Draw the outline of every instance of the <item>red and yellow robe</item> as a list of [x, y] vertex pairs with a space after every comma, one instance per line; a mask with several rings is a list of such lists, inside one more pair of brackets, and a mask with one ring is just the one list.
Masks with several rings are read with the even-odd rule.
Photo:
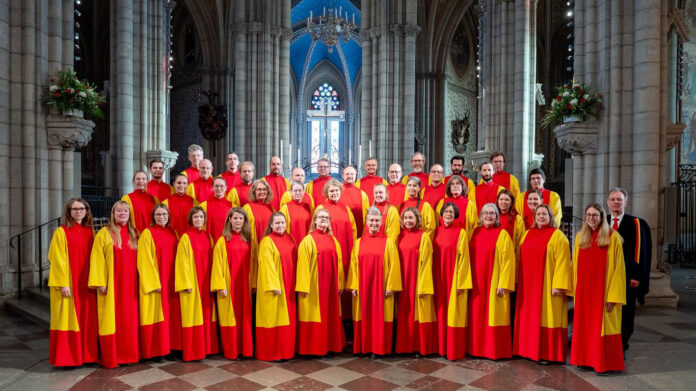
[[290, 184], [289, 180], [278, 174], [269, 173], [264, 179], [268, 184], [273, 193], [273, 197], [271, 201], [271, 205], [274, 211], [278, 211], [280, 208], [280, 203], [282, 196], [285, 192], [290, 190]]
[[487, 184], [482, 182], [477, 186], [473, 190], [473, 198], [478, 211], [480, 211], [483, 206], [488, 203], [496, 203], [497, 196], [504, 188], [496, 183], [491, 181]]
[[200, 178], [200, 173], [199, 169], [193, 166], [189, 167], [180, 173], [184, 175], [188, 178], [188, 182], [190, 183]]
[[147, 185], [146, 192], [154, 197], [159, 203], [163, 203], [170, 195], [174, 193], [174, 188], [165, 182], [164, 181], [158, 182], [152, 178]]
[[218, 199], [213, 193], [207, 200], [200, 205], [206, 212], [207, 216], [207, 222], [206, 229], [215, 242], [222, 234], [225, 224], [228, 212], [234, 205], [224, 197]]
[[[297, 248], [291, 236], [286, 234], [280, 235], [272, 232], [260, 242], [256, 306], [256, 359], [270, 361], [293, 358], [296, 348], [296, 296], [295, 292], [296, 276]], [[280, 294], [273, 293], [280, 290]]]
[[189, 183], [186, 190], [186, 194], [193, 198], [199, 203], [206, 201], [209, 197], [213, 196], [213, 184], [214, 180], [212, 176], [207, 179], [200, 177], [194, 181]]
[[382, 178], [376, 175], [366, 175], [366, 176], [356, 181], [355, 185], [367, 194], [369, 203], [371, 205], [374, 201], [374, 196], [373, 189], [376, 184], [381, 184], [388, 185], [388, 182]]
[[202, 360], [206, 355], [219, 353], [217, 318], [215, 310], [215, 294], [210, 292], [210, 279], [212, 267], [212, 241], [207, 231], [190, 228], [187, 232], [182, 236], [177, 247], [175, 273], [175, 291], [179, 292], [182, 321], [183, 337], [183, 361]]
[[219, 176], [225, 179], [227, 187], [226, 195], [234, 188], [242, 182], [241, 177], [239, 171], [234, 172], [234, 173], [228, 170], [221, 174]]
[[305, 190], [312, 198], [317, 205], [324, 203], [326, 199], [323, 194], [323, 190], [326, 184], [332, 177], [328, 175], [324, 177], [320, 176], [306, 184]]
[[467, 318], [468, 295], [472, 285], [468, 240], [468, 236], [465, 230], [456, 224], [447, 226], [443, 224], [436, 229], [433, 244], [433, 277], [435, 297], [435, 305], [437, 317], [438, 350], [440, 355], [450, 360], [457, 360], [465, 357], [467, 349]]
[[[50, 265], [48, 286], [50, 290], [50, 311], [49, 364], [56, 366], [80, 366], [84, 363], [97, 362], [98, 355], [97, 297], [95, 291], [88, 288], [90, 255], [94, 238], [93, 228], [74, 223], [72, 227], [62, 226], [55, 231], [49, 247], [48, 258]], [[70, 287], [70, 297], [63, 297], [60, 288]]]
[[258, 264], [258, 252], [260, 241], [264, 238], [266, 229], [273, 213], [271, 206], [262, 202], [254, 201], [243, 206], [244, 211], [247, 213], [249, 220], [251, 235], [250, 239], [252, 252], [251, 253], [251, 279], [252, 289], [256, 289]]
[[436, 186], [430, 185], [423, 187], [422, 194], [421, 198], [429, 203], [433, 207], [438, 205], [438, 203], [446, 197], [446, 186], [443, 181], [440, 185]]
[[478, 212], [475, 206], [475, 203], [461, 195], [456, 197], [447, 197], [439, 202], [436, 208], [438, 223], [441, 224], [441, 210], [444, 204], [448, 202], [452, 202], [459, 208], [459, 218], [455, 220], [460, 226], [460, 227], [465, 229], [470, 239], [474, 230], [478, 224]]
[[226, 197], [228, 201], [232, 202], [233, 205], [242, 207], [249, 202], [249, 193], [251, 189], [251, 183], [240, 182], [235, 188], [228, 191]]
[[164, 205], [168, 205], [170, 216], [170, 224], [176, 233], [179, 238], [189, 229], [188, 218], [189, 212], [196, 203], [194, 199], [188, 195], [173, 193], [168, 199], [164, 201]]
[[422, 171], [418, 173], [414, 172], [413, 172], [407, 175], [402, 178], [401, 182], [405, 185], [407, 184], [409, 178], [414, 176], [418, 178], [420, 178], [419, 179], [421, 183], [421, 187], [423, 188], [431, 184], [429, 174]]
[[408, 198], [406, 194], [406, 186], [398, 181], [397, 183], [393, 184], [387, 184], [387, 190], [388, 198], [389, 202], [397, 208], [397, 210], [399, 209], [401, 204]]
[[[395, 309], [395, 295], [402, 289], [400, 265], [398, 251], [395, 243], [387, 238], [383, 233], [372, 234], [366, 232], [361, 238], [357, 240], [352, 252], [350, 266], [345, 289], [357, 291], [357, 296], [353, 296], [353, 308], [352, 312], [354, 325], [354, 353], [371, 353], [381, 355], [391, 354], [392, 350], [393, 322]], [[385, 296], [387, 291], [394, 291], [393, 295]]]
[[[335, 202], [328, 200], [316, 209], [324, 208], [329, 212], [331, 219], [331, 224], [333, 235], [339, 242], [342, 252], [341, 257], [343, 264], [343, 270], [346, 271], [349, 269], [351, 253], [355, 242], [357, 238], [356, 224], [351, 211], [348, 206], [344, 205], [341, 201]], [[342, 307], [342, 315], [344, 319], [350, 319], [352, 300], [349, 292], [344, 292], [341, 299]]]
[[484, 357], [492, 359], [509, 358], [512, 354], [510, 321], [510, 296], [508, 292], [502, 297], [498, 297], [496, 293], [497, 289], [515, 290], [515, 251], [513, 243], [507, 232], [501, 227], [493, 228], [477, 227], [469, 243], [469, 251], [471, 263], [472, 287], [469, 297], [468, 320], [468, 353], [473, 356]]
[[146, 228], [150, 226], [152, 221], [152, 212], [157, 201], [153, 196], [144, 191], [134, 190], [134, 191], [122, 197], [121, 200], [127, 202], [130, 208], [132, 215], [132, 220], [137, 230], [139, 234]]
[[421, 215], [421, 229], [429, 236], [432, 241], [434, 232], [437, 225], [437, 221], [435, 217], [435, 213], [431, 205], [427, 201], [416, 198], [409, 198], [400, 205], [399, 215], [407, 208], [412, 207], [417, 208]]
[[536, 361], [543, 360], [559, 362], [565, 362], [568, 344], [567, 337], [568, 308], [566, 295], [552, 296], [552, 289], [571, 290], [570, 248], [568, 240], [560, 230], [550, 227], [540, 228], [532, 228], [522, 237], [519, 252], [518, 283], [516, 293], [516, 308], [513, 347], [513, 354], [525, 357]]
[[[475, 196], [474, 192], [475, 186], [473, 180], [463, 175], [459, 174], [458, 176], [463, 179], [465, 184], [466, 184], [466, 189], [462, 189], [462, 193], [467, 192], [468, 196], [470, 200], [475, 202]], [[446, 185], [449, 180], [449, 179], [453, 177], [453, 175], [448, 175], [450, 176], [445, 177], [442, 184]]]
[[309, 204], [302, 202], [301, 203], [291, 199], [289, 202], [281, 206], [280, 212], [286, 217], [286, 232], [292, 236], [296, 243], [300, 243], [308, 233], [312, 220], [312, 209]]
[[[568, 295], [575, 297], [574, 309], [573, 332], [570, 359], [572, 365], [593, 367], [596, 372], [616, 371], [625, 370], [621, 331], [622, 307], [626, 302], [626, 276], [622, 243], [619, 235], [612, 230], [610, 244], [606, 247], [599, 247], [596, 243], [597, 232], [592, 233], [592, 245], [586, 249], [581, 249], [576, 236], [572, 267], [572, 288]], [[607, 312], [606, 303], [617, 303], [611, 312]]]
[[340, 299], [339, 292], [343, 290], [344, 284], [344, 274], [341, 248], [339, 243], [332, 235], [317, 230], [306, 236], [300, 243], [298, 250], [296, 292], [306, 293], [306, 297], [298, 296], [298, 354], [322, 356], [330, 352], [341, 352], [346, 343], [341, 316]]
[[[556, 225], [560, 227], [562, 216], [562, 206], [560, 196], [555, 192], [545, 189], [541, 189], [542, 193], [542, 204], [546, 204], [550, 206], [553, 214]], [[515, 205], [516, 209], [522, 216], [525, 220], [526, 225], [528, 223], [530, 227], [533, 222], [533, 215], [530, 219], [532, 212], [527, 204], [527, 198], [529, 191], [528, 191], [515, 199]]]
[[[213, 265], [211, 277], [211, 291], [217, 292], [217, 302], [223, 357], [230, 359], [235, 359], [240, 355], [246, 357], [253, 357], [252, 318], [252, 306], [250, 276], [250, 265], [251, 243], [243, 240], [241, 235], [233, 232], [229, 241], [223, 235], [218, 239], [213, 252]], [[227, 296], [223, 297], [218, 291], [227, 290]]]
[[[302, 199], [302, 203], [310, 206], [312, 213], [313, 213], [315, 206], [315, 204], [313, 199], [306, 191], [303, 195]], [[286, 191], [283, 195], [280, 202], [281, 210], [284, 204], [286, 204], [292, 200], [292, 195], [290, 191]]]
[[[385, 201], [380, 203], [375, 203], [373, 206], [380, 210], [382, 214], [382, 224], [379, 231], [383, 233], [394, 243], [396, 243], [400, 232], [400, 218], [398, 210], [395, 206], [391, 205], [389, 201]], [[367, 234], [368, 229], [365, 224], [363, 235]]]
[[413, 230], [401, 230], [398, 241], [398, 247], [402, 280], [402, 291], [399, 295], [398, 302], [395, 350], [397, 354], [417, 352], [423, 355], [435, 354], [438, 350], [437, 341], [437, 325], [433, 298], [434, 292], [432, 268], [433, 247], [429, 234], [418, 228]]
[[137, 259], [137, 265], [139, 276], [139, 283], [140, 351], [143, 358], [168, 355], [171, 350], [182, 350], [182, 336], [180, 306], [178, 294], [174, 290], [175, 277], [174, 273], [175, 259], [178, 240], [172, 228], [155, 225], [143, 231], [138, 242]]
[[510, 212], [504, 214], [500, 213], [500, 223], [501, 227], [507, 231], [513, 241], [515, 248], [519, 248], [519, 244], [522, 237], [527, 229], [524, 221], [521, 215], [518, 213], [513, 216]]
[[138, 292], [137, 254], [136, 249], [131, 249], [128, 244], [129, 236], [127, 226], [120, 227], [121, 248], [116, 246], [107, 227], [102, 228], [96, 235], [92, 249], [90, 260], [89, 288], [107, 287], [106, 295], [97, 293], [100, 355], [100, 364], [107, 368], [114, 368], [120, 364], [126, 364], [137, 363], [139, 359], [138, 306]]
[[515, 176], [505, 171], [495, 172], [493, 175], [493, 182], [511, 191], [516, 199], [520, 193], [520, 189], [518, 180]]
[[356, 231], [359, 237], [362, 235], [365, 217], [370, 204], [369, 198], [365, 192], [353, 184], [347, 184], [343, 183], [344, 189], [340, 197], [339, 201], [349, 207], [349, 208], [352, 213], [355, 223]]

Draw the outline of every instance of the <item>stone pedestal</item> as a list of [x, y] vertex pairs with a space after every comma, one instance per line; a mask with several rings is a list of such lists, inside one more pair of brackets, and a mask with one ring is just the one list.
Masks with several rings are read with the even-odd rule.
[[47, 143], [50, 150], [55, 148], [74, 151], [87, 145], [91, 138], [95, 125], [92, 121], [80, 117], [72, 116], [55, 115], [51, 114], [46, 117]]
[[52, 214], [59, 215], [63, 204], [68, 198], [80, 196], [81, 192], [81, 171], [75, 165], [75, 151], [87, 145], [91, 138], [95, 124], [90, 120], [75, 116], [68, 116], [51, 114], [46, 117], [46, 139], [50, 157], [49, 172], [51, 173], [49, 186], [51, 190], [59, 192], [63, 196], [51, 198], [51, 206]]

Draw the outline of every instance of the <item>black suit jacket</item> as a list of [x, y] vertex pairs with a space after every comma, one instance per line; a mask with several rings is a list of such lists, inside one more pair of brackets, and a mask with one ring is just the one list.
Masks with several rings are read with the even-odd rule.
[[[644, 220], [625, 213], [618, 228], [618, 232], [623, 239], [623, 247], [625, 266], [627, 277], [626, 285], [628, 294], [632, 294], [639, 299], [639, 302], [643, 303], [643, 297], [648, 293], [649, 289], [652, 249], [651, 233], [650, 228]], [[631, 279], [638, 280], [640, 283], [638, 288], [630, 288], [629, 281]], [[613, 224], [611, 215], [607, 215], [610, 226]]]

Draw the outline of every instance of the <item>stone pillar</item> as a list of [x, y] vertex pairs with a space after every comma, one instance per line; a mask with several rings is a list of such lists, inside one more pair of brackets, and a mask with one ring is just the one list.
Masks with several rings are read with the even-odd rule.
[[12, 281], [10, 259], [10, 253], [8, 244], [10, 235], [10, 191], [9, 187], [10, 179], [10, 151], [11, 147], [10, 140], [10, 75], [12, 71], [10, 57], [10, 33], [10, 11], [9, 0], [0, 0], [0, 69], [7, 70], [0, 73], [0, 166], [6, 168], [0, 171], [0, 302], [3, 302], [2, 296], [7, 294], [13, 285]]
[[114, 92], [111, 96], [111, 132], [112, 140], [116, 148], [116, 167], [115, 184], [123, 195], [133, 190], [131, 181], [134, 170], [134, 109], [134, 90], [133, 85], [134, 63], [134, 29], [133, 20], [134, 4], [133, 0], [111, 0], [111, 54], [111, 82], [114, 88]]
[[46, 129], [47, 133], [46, 140], [50, 154], [59, 158], [59, 162], [50, 164], [50, 177], [52, 182], [55, 177], [62, 180], [58, 187], [49, 189], [58, 193], [63, 197], [51, 197], [53, 209], [60, 211], [63, 205], [70, 198], [80, 196], [79, 189], [74, 188], [74, 177], [80, 177], [80, 172], [74, 172], [74, 151], [87, 145], [91, 138], [95, 125], [92, 121], [77, 117], [58, 115], [48, 115], [46, 119]]

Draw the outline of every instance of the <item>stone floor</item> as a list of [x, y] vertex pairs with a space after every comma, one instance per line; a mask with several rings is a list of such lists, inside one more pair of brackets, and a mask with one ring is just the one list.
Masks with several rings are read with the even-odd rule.
[[516, 359], [496, 361], [469, 359], [453, 362], [440, 358], [417, 359], [400, 356], [376, 360], [354, 357], [348, 353], [329, 359], [296, 359], [280, 364], [252, 360], [230, 361], [216, 355], [200, 362], [187, 363], [167, 361], [163, 363], [147, 362], [111, 370], [89, 367], [69, 370], [52, 368], [48, 363], [48, 331], [0, 309], [0, 390], [124, 390], [140, 388], [144, 390], [287, 390], [348, 390], [352, 391], [393, 390], [457, 390], [461, 389], [508, 390], [591, 390], [660, 389], [665, 390], [690, 389], [696, 381], [696, 309], [691, 304], [696, 291], [696, 270], [674, 270], [674, 288], [686, 299], [677, 309], [655, 308], [639, 308], [636, 330], [627, 353], [626, 372], [601, 378], [590, 372], [580, 372], [575, 367], [559, 365], [542, 366], [524, 359]]

